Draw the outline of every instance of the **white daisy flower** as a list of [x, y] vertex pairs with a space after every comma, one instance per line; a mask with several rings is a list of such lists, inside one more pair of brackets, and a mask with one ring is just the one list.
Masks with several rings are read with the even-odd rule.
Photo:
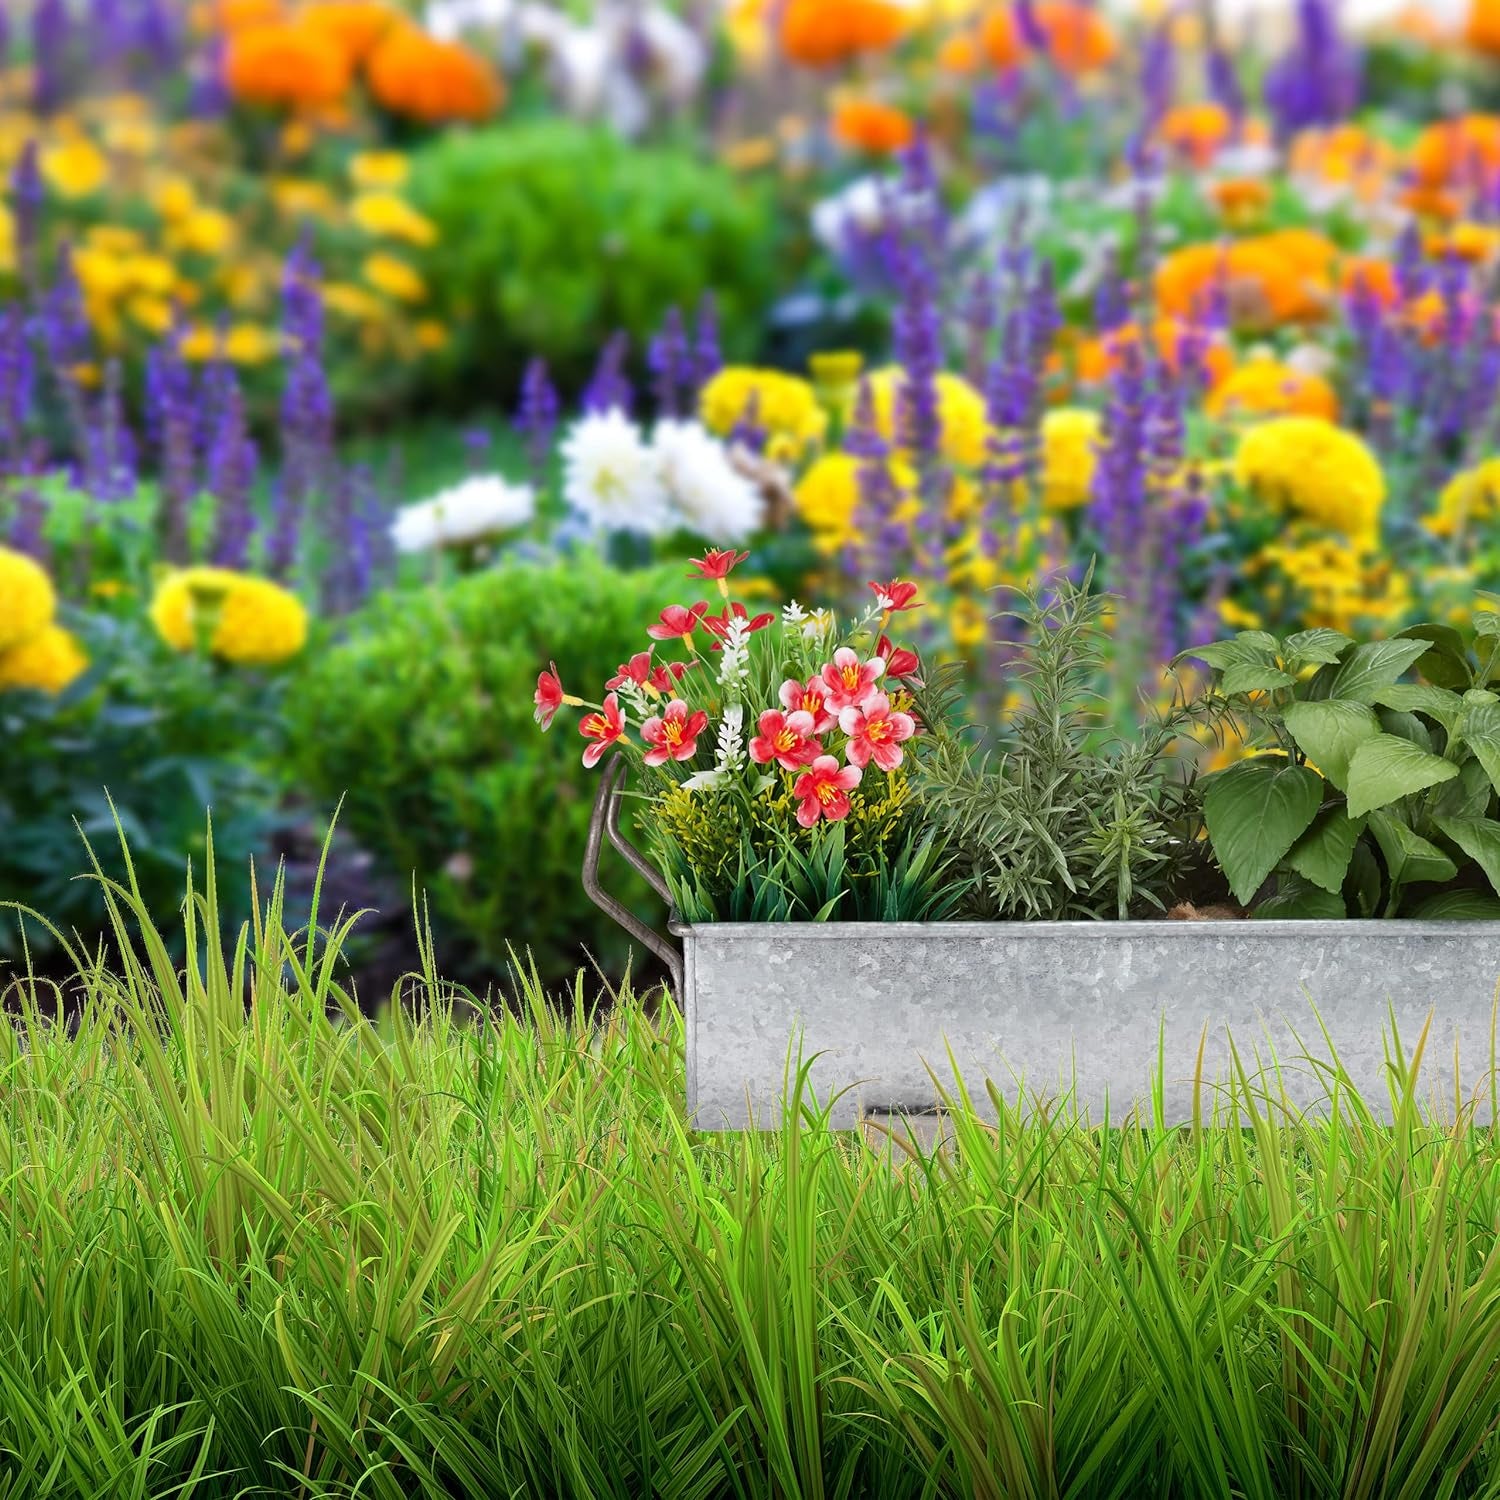
[[389, 530], [397, 551], [412, 553], [487, 539], [530, 522], [535, 513], [535, 496], [530, 486], [513, 484], [500, 475], [475, 476], [430, 499], [405, 506], [395, 515]]

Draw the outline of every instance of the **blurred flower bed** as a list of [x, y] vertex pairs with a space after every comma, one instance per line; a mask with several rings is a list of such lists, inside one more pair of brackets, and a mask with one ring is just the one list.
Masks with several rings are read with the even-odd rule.
[[[189, 9], [154, 0], [37, 1], [8, 35], [0, 121], [0, 731], [6, 737], [0, 899], [31, 898], [88, 932], [99, 894], [75, 884], [76, 835], [126, 821], [159, 904], [174, 902], [210, 803], [222, 869], [242, 872], [344, 806], [345, 824], [399, 904], [418, 886], [460, 970], [495, 975], [515, 940], [555, 976], [586, 946], [611, 964], [620, 956], [576, 886], [589, 787], [574, 754], [523, 734], [542, 651], [558, 650], [565, 680], [632, 672], [633, 620], [697, 598], [678, 560], [700, 545], [749, 546], [764, 589], [830, 604], [897, 576], [922, 584], [921, 653], [969, 659], [980, 726], [1015, 700], [1013, 629], [994, 590], [1065, 572], [1115, 596], [1109, 697], [1122, 723], [1172, 692], [1160, 663], [1231, 628], [1395, 633], [1417, 618], [1468, 619], [1479, 591], [1500, 586], [1500, 62], [1500, 24], [1484, 0], [1451, 38], [1405, 19], [1375, 38], [1346, 35], [1327, 0], [1299, 0], [1274, 37], [1212, 35], [1195, 10], [1122, 17], [1069, 0], [987, 4], [838, 0], [587, 7], [453, 0], [407, 9], [375, 0], [231, 0]], [[1184, 748], [1213, 765], [1236, 753], [1232, 743]]]

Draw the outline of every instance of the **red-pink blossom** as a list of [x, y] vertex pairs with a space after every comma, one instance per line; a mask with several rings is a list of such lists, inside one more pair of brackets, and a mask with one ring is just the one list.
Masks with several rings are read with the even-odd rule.
[[606, 683], [606, 690], [615, 690], [631, 682], [642, 688], [653, 681], [652, 648], [632, 655], [628, 662], [620, 665], [615, 676]]
[[820, 748], [815, 737], [814, 718], [810, 712], [796, 711], [788, 714], [772, 709], [761, 714], [758, 721], [759, 735], [750, 739], [749, 750], [752, 760], [758, 763], [775, 761], [788, 771], [798, 770], [816, 757]]
[[549, 729], [555, 714], [566, 698], [555, 664], [551, 663], [549, 668], [538, 676], [534, 699], [534, 718], [544, 732]]
[[606, 750], [624, 735], [625, 723], [619, 710], [617, 694], [611, 693], [606, 696], [601, 710], [587, 715], [579, 723], [580, 734], [594, 742], [585, 747], [582, 759], [586, 767], [594, 767]]
[[886, 661], [885, 677], [889, 680], [898, 680], [912, 677], [920, 671], [920, 660], [916, 653], [908, 649], [895, 647], [886, 635], [881, 634], [877, 646], [877, 654]]
[[804, 683], [792, 677], [783, 682], [779, 691], [779, 698], [784, 708], [790, 712], [805, 712], [810, 714], [814, 721], [813, 734], [821, 736], [837, 724], [837, 715], [829, 708], [827, 691], [820, 677], [815, 676]]
[[904, 757], [901, 744], [916, 732], [913, 718], [904, 712], [893, 711], [886, 695], [874, 692], [861, 707], [847, 707], [840, 713], [840, 729], [850, 738], [847, 751], [850, 762], [862, 768], [872, 760], [880, 770], [890, 772], [900, 766]]
[[682, 699], [672, 699], [663, 714], [649, 718], [641, 725], [640, 732], [643, 740], [653, 747], [643, 756], [647, 765], [661, 765], [670, 760], [684, 761], [692, 758], [697, 752], [697, 738], [707, 726], [707, 713], [701, 710], [690, 713], [687, 705]]
[[747, 631], [752, 633], [768, 627], [775, 619], [774, 613], [766, 612], [750, 617], [743, 603], [733, 602], [720, 615], [705, 615], [702, 621], [704, 628], [717, 637], [723, 638], [727, 633], [730, 623], [735, 619], [746, 622]]
[[877, 656], [862, 664], [853, 649], [841, 646], [835, 653], [832, 661], [823, 667], [820, 677], [825, 689], [829, 708], [839, 712], [849, 706], [858, 706], [875, 691], [875, 685], [885, 670], [885, 660]]
[[833, 755], [823, 755], [814, 759], [809, 767], [794, 783], [793, 794], [798, 800], [797, 821], [804, 827], [813, 827], [822, 817], [832, 821], [843, 820], [851, 810], [848, 792], [858, 785], [862, 778], [862, 770], [852, 765], [841, 767]]
[[920, 607], [915, 601], [918, 587], [915, 583], [898, 579], [894, 579], [886, 583], [871, 581], [868, 586], [876, 595], [881, 608], [888, 613], [897, 612]]
[[659, 622], [648, 627], [647, 634], [657, 640], [667, 640], [691, 635], [702, 619], [707, 609], [707, 601], [699, 601], [688, 607], [677, 605], [669, 606], [661, 612]]
[[734, 567], [748, 558], [749, 551], [736, 553], [732, 550], [710, 549], [699, 559], [690, 559], [690, 566], [696, 571], [686, 576], [690, 578], [700, 578], [708, 580], [724, 580]]

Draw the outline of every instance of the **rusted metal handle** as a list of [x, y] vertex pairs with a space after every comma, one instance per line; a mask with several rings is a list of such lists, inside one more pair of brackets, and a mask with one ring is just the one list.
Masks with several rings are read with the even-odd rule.
[[680, 1000], [683, 994], [683, 966], [681, 953], [669, 939], [657, 933], [603, 888], [599, 879], [599, 861], [605, 836], [618, 853], [643, 876], [668, 906], [671, 901], [670, 890], [659, 872], [619, 830], [620, 798], [629, 769], [621, 754], [610, 756], [603, 769], [594, 804], [583, 865], [582, 882], [588, 898], [632, 938], [653, 953], [667, 968], [674, 993]]

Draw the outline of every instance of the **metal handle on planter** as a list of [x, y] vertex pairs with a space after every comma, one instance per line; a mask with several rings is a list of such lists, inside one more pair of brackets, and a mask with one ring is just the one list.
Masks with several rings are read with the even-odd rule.
[[623, 757], [615, 753], [605, 764], [594, 802], [582, 872], [583, 887], [590, 900], [630, 936], [659, 958], [668, 970], [675, 996], [683, 995], [683, 957], [671, 941], [648, 926], [602, 887], [597, 870], [605, 836], [616, 850], [646, 880], [670, 907], [671, 892], [658, 871], [625, 837], [619, 829], [620, 798], [629, 769]]

